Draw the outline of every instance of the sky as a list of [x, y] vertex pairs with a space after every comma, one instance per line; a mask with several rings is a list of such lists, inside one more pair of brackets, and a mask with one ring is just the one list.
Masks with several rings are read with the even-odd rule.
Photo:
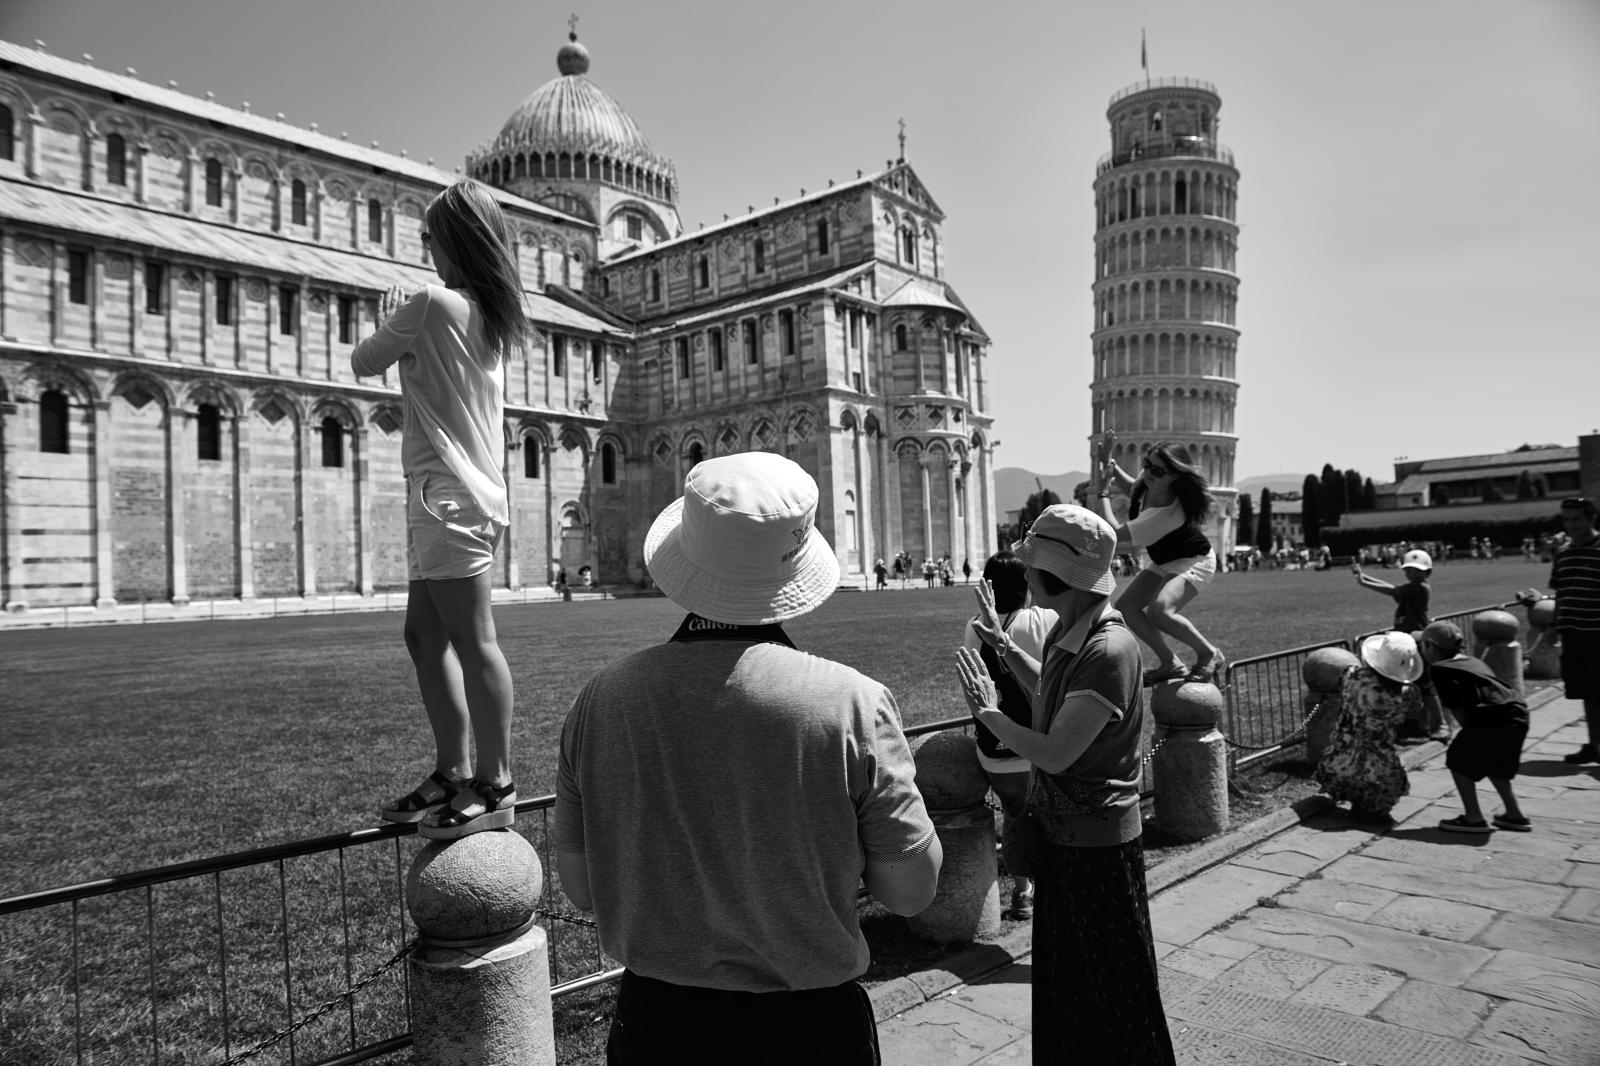
[[591, 58], [589, 77], [630, 111], [656, 150], [676, 163], [685, 230], [879, 168], [897, 154], [898, 120], [906, 121], [906, 157], [943, 210], [948, 281], [992, 338], [989, 376], [997, 463], [1049, 475], [1087, 468], [1090, 425], [1094, 164], [1111, 146], [1104, 112], [1111, 94], [1141, 79], [1140, 30], [1147, 32], [1150, 76], [1208, 79], [1222, 95], [1219, 135], [1239, 166], [1237, 478], [1353, 467], [1382, 483], [1396, 460], [1498, 452], [1526, 442], [1571, 445], [1600, 423], [1600, 2], [1592, 0], [793, 0], [449, 0], [0, 0], [0, 37], [120, 71], [285, 118], [455, 169], [470, 148], [493, 137], [521, 101], [552, 77], [572, 12]]

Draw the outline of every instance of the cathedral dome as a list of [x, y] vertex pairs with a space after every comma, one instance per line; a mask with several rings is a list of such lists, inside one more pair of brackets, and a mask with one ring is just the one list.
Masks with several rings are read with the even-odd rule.
[[675, 168], [669, 160], [657, 154], [630, 114], [607, 92], [588, 79], [589, 52], [572, 33], [557, 54], [559, 76], [538, 88], [515, 109], [495, 139], [468, 155], [468, 173], [502, 187], [519, 178], [570, 178], [615, 184], [670, 203], [676, 200]]

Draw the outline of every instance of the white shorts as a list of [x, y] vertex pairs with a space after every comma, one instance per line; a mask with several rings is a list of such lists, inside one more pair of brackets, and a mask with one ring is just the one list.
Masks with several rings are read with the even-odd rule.
[[1144, 569], [1160, 574], [1167, 579], [1178, 577], [1184, 578], [1197, 589], [1211, 579], [1216, 569], [1216, 555], [1213, 549], [1204, 556], [1179, 559], [1160, 564], [1147, 561]]
[[407, 515], [406, 530], [408, 581], [472, 578], [488, 570], [493, 564], [495, 550], [505, 527], [493, 522], [459, 480], [447, 474], [424, 472], [407, 477]]

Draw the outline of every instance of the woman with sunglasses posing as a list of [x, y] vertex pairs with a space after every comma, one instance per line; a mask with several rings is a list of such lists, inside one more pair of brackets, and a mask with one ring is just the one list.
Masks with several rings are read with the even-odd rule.
[[[1143, 675], [1146, 686], [1176, 680], [1212, 682], [1224, 666], [1224, 656], [1182, 612], [1216, 571], [1216, 553], [1201, 528], [1213, 509], [1208, 483], [1183, 444], [1162, 440], [1146, 453], [1138, 479], [1129, 476], [1114, 459], [1102, 458], [1098, 481], [1097, 510], [1118, 532], [1118, 552], [1132, 547], [1145, 549], [1147, 564], [1123, 590], [1116, 604], [1134, 632], [1157, 653], [1158, 666]], [[1119, 522], [1110, 505], [1111, 483], [1132, 494], [1127, 523]], [[1185, 669], [1164, 637], [1170, 636], [1194, 651], [1196, 666]], [[1108, 458], [1116, 434], [1107, 432], [1100, 454]]]
[[357, 376], [372, 377], [397, 364], [403, 404], [402, 462], [407, 486], [406, 538], [409, 588], [404, 634], [436, 745], [435, 770], [410, 793], [386, 804], [379, 812], [385, 821], [419, 824], [420, 835], [445, 840], [512, 824], [516, 799], [509, 758], [513, 681], [500, 648], [490, 608], [491, 574], [495, 552], [510, 519], [503, 470], [504, 442], [502, 381], [504, 361], [531, 333], [507, 224], [488, 188], [468, 178], [446, 188], [426, 208], [422, 237], [442, 285], [428, 285], [409, 295], [392, 288], [380, 302], [381, 327], [352, 351], [351, 364]]

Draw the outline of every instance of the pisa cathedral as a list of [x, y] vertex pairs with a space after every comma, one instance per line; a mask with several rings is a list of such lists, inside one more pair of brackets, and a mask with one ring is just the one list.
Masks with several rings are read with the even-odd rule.
[[[1107, 111], [1112, 147], [1098, 162], [1094, 184], [1096, 216], [1091, 454], [1100, 435], [1111, 429], [1119, 436], [1114, 456], [1125, 470], [1136, 471], [1144, 452], [1157, 441], [1172, 440], [1186, 445], [1212, 485], [1216, 511], [1206, 532], [1221, 557], [1235, 545], [1236, 492], [1233, 488], [1236, 445], [1234, 414], [1237, 392], [1237, 198], [1239, 174], [1231, 151], [1217, 141], [1221, 99], [1214, 85], [1194, 78], [1174, 77], [1140, 81], [1112, 96]], [[1250, 543], [1254, 531], [1244, 531], [1240, 539]]]
[[[348, 368], [351, 348], [375, 329], [378, 293], [435, 279], [420, 237], [423, 208], [456, 174], [415, 160], [7, 42], [0, 42], [0, 599], [8, 609], [373, 593], [405, 586], [400, 400], [394, 377], [358, 382]], [[877, 556], [984, 560], [996, 547], [987, 335], [947, 282], [940, 207], [906, 161], [689, 233], [682, 230], [676, 172], [614, 99], [587, 77], [589, 55], [574, 35], [558, 52], [558, 76], [533, 93], [463, 167], [495, 189], [512, 226], [537, 343], [506, 365], [505, 469], [513, 519], [496, 561], [497, 586], [546, 589], [558, 568], [593, 567], [602, 583], [641, 582], [643, 533], [700, 458], [753, 449], [781, 452], [809, 470], [821, 487], [818, 524], [837, 551], [846, 581], [864, 584]]]

